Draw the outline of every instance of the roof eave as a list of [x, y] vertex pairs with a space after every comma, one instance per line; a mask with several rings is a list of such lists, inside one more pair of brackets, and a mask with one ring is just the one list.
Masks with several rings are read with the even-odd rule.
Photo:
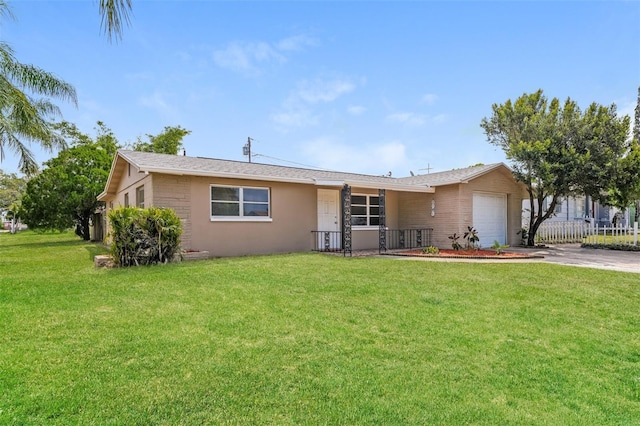
[[353, 187], [368, 189], [384, 189], [397, 191], [402, 192], [435, 193], [435, 189], [428, 185], [414, 185], [398, 184], [390, 183], [380, 184], [364, 182], [348, 181], [344, 183], [346, 183]]
[[[104, 191], [100, 194], [99, 194], [97, 198], [99, 201], [103, 201], [102, 197], [106, 197], [109, 193], [109, 189], [111, 185], [115, 169], [117, 163], [118, 157], [123, 157], [120, 151], [117, 151], [112, 162], [110, 170], [107, 181], [105, 185]], [[129, 160], [127, 159], [127, 161], [131, 161]]]
[[428, 185], [408, 185], [404, 184], [368, 182], [352, 180], [326, 180], [307, 178], [295, 178], [246, 174], [212, 171], [204, 171], [181, 169], [163, 168], [145, 167], [143, 164], [140, 168], [141, 172], [177, 175], [199, 176], [248, 180], [257, 180], [275, 182], [306, 184], [311, 184], [319, 186], [343, 186], [345, 183], [354, 187], [370, 189], [386, 189], [407, 192], [413, 192], [432, 193], [436, 191]]

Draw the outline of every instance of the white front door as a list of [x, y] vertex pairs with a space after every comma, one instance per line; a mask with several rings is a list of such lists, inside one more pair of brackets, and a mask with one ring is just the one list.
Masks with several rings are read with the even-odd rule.
[[340, 199], [338, 190], [318, 189], [317, 194], [318, 221], [317, 236], [317, 249], [322, 250], [326, 248], [333, 249], [339, 249], [341, 245], [340, 222]]

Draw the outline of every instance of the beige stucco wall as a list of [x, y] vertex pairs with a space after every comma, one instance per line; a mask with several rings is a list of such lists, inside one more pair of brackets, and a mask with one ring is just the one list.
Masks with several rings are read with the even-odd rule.
[[[340, 188], [298, 184], [162, 174], [145, 174], [126, 163], [117, 168], [117, 188], [115, 194], [105, 197], [108, 210], [124, 206], [125, 194], [129, 194], [130, 206], [136, 206], [136, 189], [144, 184], [145, 196], [145, 207], [168, 207], [175, 210], [183, 224], [182, 247], [189, 250], [208, 250], [211, 256], [229, 256], [307, 251], [312, 250], [314, 241], [311, 231], [317, 230], [317, 189], [330, 189], [339, 192]], [[212, 184], [239, 186], [265, 187], [270, 189], [271, 203], [271, 221], [210, 221], [210, 188]], [[378, 248], [378, 227], [371, 229], [354, 229], [352, 241], [354, 250]], [[399, 194], [393, 191], [386, 191], [387, 227], [398, 228]], [[353, 187], [351, 193], [378, 195], [378, 190]]]
[[[186, 249], [190, 249], [192, 244], [191, 197], [191, 193], [192, 177], [188, 176], [172, 175], [153, 174], [152, 185], [146, 185], [145, 188], [146, 207], [164, 207], [173, 209], [181, 220], [183, 228], [183, 233], [181, 237], [182, 247]], [[149, 196], [146, 195], [149, 190]]]
[[[183, 198], [184, 210], [177, 214], [186, 221], [185, 232], [188, 227], [191, 235], [183, 237], [183, 248], [209, 251], [211, 256], [231, 256], [303, 251], [310, 251], [312, 239], [311, 232], [314, 228], [317, 220], [316, 201], [316, 186], [285, 183], [198, 177], [190, 177], [189, 201]], [[210, 221], [210, 188], [212, 184], [224, 185], [262, 187], [270, 188], [272, 222], [233, 221]], [[168, 193], [164, 203], [168, 202]]]
[[[435, 193], [403, 193], [399, 194], [399, 216], [398, 227], [401, 229], [411, 229], [432, 228], [429, 245], [437, 245], [436, 240], [441, 237], [436, 235], [436, 231], [442, 233], [441, 228], [438, 224], [437, 219], [443, 219], [443, 221], [452, 220], [451, 213], [456, 211], [451, 205], [450, 201], [452, 201], [451, 196], [447, 196], [445, 189], [445, 194]], [[437, 215], [434, 217], [431, 216], [431, 210], [432, 200], [438, 200], [439, 196], [445, 202], [436, 201], [438, 213], [442, 207], [442, 212], [449, 210], [448, 214]], [[425, 240], [424, 245], [428, 244]]]
[[[467, 227], [473, 225], [473, 193], [477, 192], [507, 194], [507, 241], [509, 245], [520, 245], [520, 237], [517, 233], [521, 226], [521, 200], [525, 195], [523, 187], [514, 181], [508, 169], [499, 168], [466, 183], [436, 187], [435, 194], [424, 194], [404, 193], [400, 195], [399, 228], [412, 228], [425, 226], [433, 228], [431, 244], [441, 248], [449, 248], [452, 242], [447, 237], [454, 233], [463, 234]], [[435, 199], [435, 216], [431, 216], [431, 199]]]
[[152, 175], [141, 173], [133, 166], [126, 164], [122, 178], [117, 188], [116, 197], [110, 200], [113, 204], [113, 208], [124, 207], [124, 202], [125, 194], [129, 194], [129, 204], [132, 208], [136, 206], [136, 189], [144, 184], [145, 190], [145, 204], [149, 204], [147, 200], [151, 200], [153, 195], [151, 183]]
[[[149, 207], [153, 198], [152, 175], [141, 173], [134, 167], [125, 162], [117, 187], [116, 194], [105, 197], [106, 211], [107, 218], [109, 211], [125, 206], [125, 194], [129, 194], [129, 206], [136, 207], [136, 189], [141, 186], [144, 186], [145, 196], [145, 206]], [[105, 240], [108, 241], [110, 229], [108, 218], [105, 225]]]
[[[317, 189], [340, 189], [299, 184], [202, 177], [195, 177], [153, 174], [153, 184], [145, 186], [145, 196], [148, 190], [147, 204], [173, 208], [182, 220], [184, 229], [181, 243], [184, 249], [209, 251], [211, 256], [235, 256], [242, 255], [308, 251], [312, 249], [313, 243], [312, 231], [317, 229]], [[272, 222], [233, 221], [210, 221], [210, 188], [211, 184], [251, 187], [270, 187]], [[378, 248], [378, 229], [353, 229], [353, 250]], [[392, 191], [387, 191], [386, 196], [387, 227], [397, 228], [399, 194]], [[352, 188], [352, 194], [378, 194], [377, 190]], [[147, 186], [153, 187], [149, 192]]]

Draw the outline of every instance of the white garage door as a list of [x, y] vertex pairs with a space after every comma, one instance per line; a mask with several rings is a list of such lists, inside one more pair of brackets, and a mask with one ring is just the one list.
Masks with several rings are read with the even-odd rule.
[[480, 247], [489, 247], [497, 240], [502, 244], [506, 244], [507, 216], [507, 209], [506, 194], [473, 193], [473, 225], [478, 232]]

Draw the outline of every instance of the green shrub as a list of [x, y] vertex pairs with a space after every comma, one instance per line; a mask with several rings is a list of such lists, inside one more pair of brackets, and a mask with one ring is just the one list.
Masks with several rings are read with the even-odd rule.
[[439, 250], [438, 247], [430, 246], [426, 247], [425, 246], [422, 250], [424, 254], [439, 254]]
[[452, 240], [451, 244], [454, 251], [455, 250], [460, 250], [463, 248], [462, 247], [458, 241], [460, 239], [460, 235], [459, 235], [456, 233], [453, 234], [449, 236], [448, 235], [448, 239]]
[[498, 255], [502, 254], [503, 250], [510, 247], [508, 246], [510, 245], [505, 245], [501, 244], [498, 240], [494, 240], [494, 244], [490, 247], [495, 250], [497, 255]]
[[585, 248], [602, 249], [614, 250], [625, 251], [632, 251], [636, 252], [640, 251], [640, 245], [624, 244], [613, 244], [591, 243], [581, 243], [581, 247]]
[[468, 225], [468, 229], [464, 234], [463, 238], [467, 241], [466, 244], [466, 248], [469, 249], [478, 249], [478, 246], [479, 238], [477, 230], [473, 227]]
[[180, 249], [180, 237], [182, 230], [180, 219], [172, 209], [151, 207], [146, 209], [129, 207], [125, 207], [109, 211], [111, 245], [110, 252], [116, 265], [123, 266], [145, 265], [171, 262]]

